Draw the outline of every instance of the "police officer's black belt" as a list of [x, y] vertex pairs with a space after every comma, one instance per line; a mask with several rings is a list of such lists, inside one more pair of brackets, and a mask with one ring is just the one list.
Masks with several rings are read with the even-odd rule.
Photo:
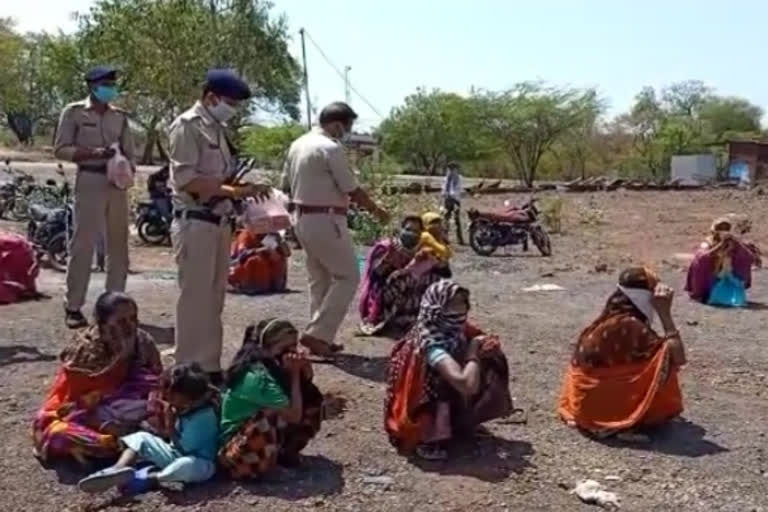
[[79, 164], [78, 167], [78, 171], [94, 173], [99, 174], [107, 174], [107, 168], [106, 164]]
[[204, 210], [178, 210], [173, 213], [176, 219], [190, 219], [197, 220], [214, 224], [221, 224], [223, 217]]

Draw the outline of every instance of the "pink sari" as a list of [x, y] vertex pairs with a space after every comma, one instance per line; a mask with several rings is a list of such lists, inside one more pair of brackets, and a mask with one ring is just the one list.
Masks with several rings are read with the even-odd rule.
[[[685, 289], [691, 298], [699, 302], [706, 303], [718, 277], [718, 266], [717, 257], [710, 253], [710, 249], [701, 247], [695, 255], [688, 269]], [[745, 289], [749, 289], [751, 285], [751, 269], [756, 257], [744, 244], [736, 243], [731, 250], [730, 256], [733, 275], [740, 279], [744, 284]]]

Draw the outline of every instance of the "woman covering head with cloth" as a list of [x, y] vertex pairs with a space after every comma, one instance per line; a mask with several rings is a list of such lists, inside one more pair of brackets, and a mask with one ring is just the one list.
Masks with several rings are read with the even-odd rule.
[[[737, 234], [742, 235], [749, 231], [749, 221], [742, 216], [731, 215], [718, 218], [712, 224], [709, 236], [701, 245], [689, 267], [685, 288], [691, 298], [699, 302], [715, 305], [746, 305], [746, 290], [750, 288], [752, 279], [751, 270], [753, 265], [760, 263], [760, 253], [756, 246], [739, 239]], [[729, 300], [726, 296], [742, 298]]]
[[507, 361], [501, 349], [498, 338], [487, 335], [467, 322], [469, 307], [469, 291], [450, 280], [442, 280], [431, 285], [423, 296], [417, 324], [393, 349], [388, 370], [388, 389], [385, 407], [385, 428], [393, 445], [402, 453], [414, 452], [422, 458], [435, 460], [446, 458], [445, 443], [462, 435], [471, 435], [476, 427], [485, 421], [509, 415], [512, 411], [512, 401], [508, 390], [509, 374]]
[[246, 329], [242, 345], [226, 373], [226, 385], [222, 397], [219, 463], [231, 477], [238, 479], [263, 476], [277, 465], [294, 466], [300, 463], [300, 452], [320, 429], [323, 397], [317, 387], [312, 383], [313, 373], [311, 365], [302, 352], [298, 352], [298, 331], [290, 322], [277, 319], [268, 319]]
[[[627, 269], [621, 273], [618, 288], [611, 294], [603, 311], [580, 335], [564, 379], [559, 404], [559, 414], [567, 424], [600, 438], [619, 433], [625, 434], [637, 427], [655, 426], [680, 414], [683, 409], [682, 398], [677, 376], [679, 368], [686, 363], [684, 346], [671, 315], [673, 290], [660, 282], [656, 275], [648, 269], [636, 267]], [[665, 335], [659, 336], [652, 328], [657, 314]]]
[[150, 335], [138, 328], [137, 306], [133, 299], [121, 292], [106, 292], [97, 299], [94, 312], [95, 324], [77, 335], [73, 344], [64, 350], [60, 356], [62, 363], [48, 396], [37, 415], [33, 427], [35, 453], [42, 459], [59, 456], [70, 456], [85, 464], [89, 458], [110, 458], [118, 455], [118, 437], [134, 431], [147, 416], [147, 397], [157, 382], [162, 369], [160, 356]]
[[402, 221], [399, 235], [376, 242], [368, 254], [363, 272], [360, 294], [359, 312], [361, 317], [360, 331], [364, 335], [375, 335], [393, 327], [401, 332], [410, 328], [415, 321], [419, 308], [421, 297], [428, 286], [440, 279], [439, 273], [435, 271], [437, 261], [419, 248], [424, 225], [421, 218], [417, 216], [406, 216]]

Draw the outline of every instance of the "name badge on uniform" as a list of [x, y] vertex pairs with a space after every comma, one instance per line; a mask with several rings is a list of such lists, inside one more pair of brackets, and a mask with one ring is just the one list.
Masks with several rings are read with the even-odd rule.
[[210, 143], [208, 145], [209, 149], [213, 149], [217, 150], [221, 148], [220, 147], [218, 144]]
[[83, 122], [82, 126], [87, 127], [91, 127], [95, 128], [99, 126], [98, 125], [96, 122]]

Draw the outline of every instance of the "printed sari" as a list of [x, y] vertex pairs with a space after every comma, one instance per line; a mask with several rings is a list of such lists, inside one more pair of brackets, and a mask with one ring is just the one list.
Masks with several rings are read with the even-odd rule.
[[[559, 402], [559, 414], [566, 423], [598, 437], [604, 437], [639, 426], [654, 426], [679, 415], [683, 410], [682, 397], [678, 379], [679, 368], [672, 362], [668, 340], [660, 337], [652, 330], [647, 318], [620, 289], [611, 295], [602, 314], [582, 332], [565, 375]], [[643, 288], [651, 290], [656, 286], [656, 277], [650, 275], [636, 276], [643, 284]], [[641, 288], [631, 284], [627, 287]]]
[[[388, 372], [384, 423], [391, 443], [403, 453], [408, 453], [425, 441], [434, 425], [438, 401], [450, 403], [451, 425], [454, 435], [471, 434], [478, 425], [492, 419], [508, 416], [512, 411], [512, 399], [508, 391], [509, 373], [507, 360], [500, 348], [498, 338], [489, 336], [463, 319], [454, 322], [443, 313], [443, 307], [459, 287], [451, 281], [442, 280], [430, 287], [424, 295], [417, 324], [392, 350]], [[468, 341], [478, 337], [484, 337], [479, 354], [480, 360], [481, 380], [478, 394], [467, 400], [451, 387], [434, 368], [427, 364], [427, 354], [430, 349], [438, 347], [447, 351], [460, 365], [464, 364]]]
[[[219, 464], [231, 478], [238, 479], [257, 478], [267, 473], [279, 464], [294, 464], [298, 462], [300, 453], [320, 430], [323, 413], [323, 396], [311, 379], [302, 375], [301, 384], [303, 409], [301, 421], [296, 424], [288, 424], [275, 409], [257, 409], [220, 448], [218, 456]], [[277, 361], [265, 361], [268, 370], [289, 396], [290, 380], [286, 371]]]
[[428, 268], [422, 272], [411, 272], [404, 270], [415, 261], [416, 249], [408, 250], [396, 239], [386, 239], [374, 245], [368, 254], [363, 271], [360, 292], [359, 312], [361, 317], [360, 332], [365, 335], [374, 336], [393, 326], [406, 330], [412, 326], [418, 314], [421, 297], [426, 289], [442, 277], [437, 268]]
[[77, 335], [75, 343], [61, 353], [62, 363], [50, 391], [33, 424], [33, 437], [36, 454], [45, 461], [48, 457], [71, 456], [83, 464], [90, 458], [110, 458], [119, 455], [118, 436], [138, 430], [139, 425], [147, 416], [147, 397], [158, 381], [162, 366], [159, 353], [150, 335], [138, 329], [133, 336], [112, 336], [108, 339], [99, 335], [98, 327], [92, 327]]

